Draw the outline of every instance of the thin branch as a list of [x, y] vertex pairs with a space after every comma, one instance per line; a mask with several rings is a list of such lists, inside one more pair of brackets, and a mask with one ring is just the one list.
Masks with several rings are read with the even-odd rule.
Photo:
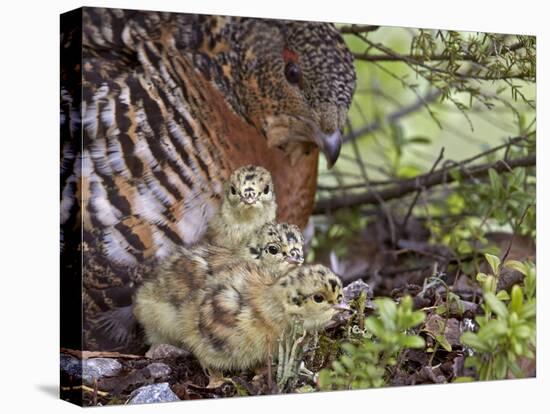
[[[402, 228], [406, 228], [407, 223], [420, 195], [424, 189], [426, 187], [421, 187], [416, 193], [414, 198], [411, 204], [410, 205], [406, 215], [402, 223]], [[439, 163], [440, 163], [444, 156], [444, 147], [442, 147], [440, 151], [439, 155], [435, 162], [433, 164], [429, 172], [428, 171], [428, 175], [433, 174]]]
[[[353, 53], [355, 59], [371, 62], [399, 62], [410, 63], [414, 61], [417, 63], [422, 63], [440, 61], [449, 61], [450, 55], [442, 54], [426, 57], [418, 55], [402, 54], [395, 52], [392, 54], [380, 54], [358, 53]], [[478, 58], [476, 56], [469, 54], [466, 54], [455, 57], [455, 60], [460, 61], [468, 61], [477, 62]], [[514, 51], [525, 47], [522, 42], [517, 42], [516, 44], [510, 45], [504, 53]], [[494, 52], [488, 55], [491, 56], [496, 54]]]
[[[379, 204], [380, 200], [385, 201], [401, 197], [410, 193], [415, 192], [424, 187], [428, 188], [445, 183], [455, 182], [458, 178], [448, 174], [449, 170], [458, 167], [444, 167], [435, 172], [421, 175], [413, 178], [404, 180], [398, 185], [374, 193], [370, 191], [360, 194], [355, 194], [343, 197], [320, 199], [316, 204], [314, 210], [314, 214], [319, 214], [337, 209], [367, 204]], [[493, 163], [483, 164], [469, 168], [469, 173], [472, 177], [483, 176], [487, 175], [488, 171], [492, 169], [499, 173], [508, 171], [508, 167], [512, 169], [520, 167], [528, 167], [536, 165], [536, 154], [531, 155], [509, 161], [507, 166], [499, 161]], [[465, 164], [464, 161], [458, 164], [463, 168]]]
[[[520, 143], [527, 140], [532, 136], [536, 134], [536, 131], [531, 131], [525, 135], [511, 138], [506, 142], [502, 144], [482, 152], [472, 157], [458, 163], [448, 160], [448, 163], [455, 167], [468, 164], [474, 161], [501, 150], [510, 148], [514, 146], [522, 145]], [[356, 183], [347, 185], [331, 186], [327, 185], [319, 186], [318, 189], [324, 191], [331, 191], [348, 190], [367, 187], [365, 183]], [[404, 180], [400, 179], [391, 179], [389, 180], [371, 180], [370, 185], [373, 186], [385, 186], [397, 184], [401, 184]], [[361, 178], [361, 176], [357, 175], [353, 178]]]
[[[396, 235], [395, 226], [393, 218], [391, 211], [387, 205], [377, 194], [377, 190], [371, 187], [369, 177], [364, 163], [362, 159], [361, 153], [355, 140], [352, 140], [352, 146], [355, 155], [358, 161], [361, 173], [365, 181], [370, 192], [371, 192], [375, 195], [382, 210], [386, 217], [389, 226], [391, 238], [391, 243], [393, 247], [396, 242]], [[349, 127], [352, 133], [353, 132], [351, 125]]]
[[377, 25], [359, 25], [351, 24], [353, 25], [348, 25], [340, 27], [339, 29], [340, 33], [345, 34], [352, 34], [365, 33], [372, 32], [377, 30], [381, 27]]
[[486, 76], [471, 74], [466, 74], [447, 70], [428, 65], [424, 60], [419, 60], [415, 57], [411, 57], [411, 55], [402, 55], [383, 45], [371, 41], [364, 36], [358, 35], [361, 39], [370, 46], [377, 49], [386, 54], [393, 57], [397, 60], [400, 60], [406, 63], [414, 69], [414, 66], [419, 66], [429, 71], [443, 74], [463, 79], [488, 80], [522, 79], [520, 80], [535, 81], [532, 77], [519, 74], [510, 74], [498, 76]]
[[410, 105], [401, 108], [387, 115], [383, 121], [378, 120], [364, 126], [346, 135], [343, 140], [344, 143], [364, 135], [370, 134], [382, 128], [385, 123], [389, 124], [393, 123], [402, 118], [421, 109], [430, 103], [436, 100], [441, 96], [441, 92], [437, 90], [433, 90], [428, 93], [414, 102]]
[[[504, 253], [501, 259], [501, 263], [505, 263], [509, 255], [513, 242], [514, 238], [514, 234], [510, 234], [510, 239], [505, 252]], [[534, 204], [528, 204], [524, 210], [517, 225], [516, 224], [516, 228], [519, 228], [523, 222], [526, 216], [528, 211], [533, 205]]]

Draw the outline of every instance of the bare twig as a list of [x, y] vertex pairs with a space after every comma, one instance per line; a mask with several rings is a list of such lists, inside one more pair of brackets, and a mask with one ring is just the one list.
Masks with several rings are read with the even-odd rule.
[[364, 126], [346, 135], [343, 140], [344, 143], [364, 135], [370, 134], [382, 128], [385, 123], [389, 124], [393, 123], [402, 118], [423, 108], [428, 104], [433, 102], [441, 96], [441, 92], [437, 90], [433, 90], [421, 97], [411, 104], [395, 111], [386, 116], [382, 122], [382, 120], [378, 120]]
[[[353, 54], [355, 59], [372, 62], [385, 62], [383, 61], [392, 62], [400, 62], [409, 63], [413, 61], [420, 63], [423, 63], [435, 61], [448, 61], [451, 57], [445, 54], [435, 55], [427, 57], [412, 55], [405, 55], [395, 52], [392, 54], [380, 54], [358, 53]], [[478, 60], [475, 55], [467, 54], [455, 56], [455, 60], [468, 61], [476, 62]], [[525, 47], [521, 41], [507, 47], [506, 52], [514, 51]], [[494, 52], [489, 55], [494, 55]]]
[[[477, 154], [474, 156], [459, 163], [449, 160], [448, 160], [443, 164], [447, 166], [449, 165], [459, 167], [462, 165], [468, 164], [474, 161], [482, 158], [486, 156], [504, 149], [508, 150], [510, 148], [514, 146], [520, 146], [522, 142], [527, 140], [532, 136], [536, 134], [536, 132], [532, 131], [523, 136], [520, 136], [508, 139], [507, 142]], [[366, 184], [363, 182], [353, 184], [333, 186], [325, 185], [319, 185], [317, 189], [324, 191], [336, 191], [356, 189], [361, 188], [365, 188]], [[400, 184], [404, 181], [401, 179], [391, 179], [387, 180], [370, 180], [370, 186], [385, 186], [397, 184]], [[355, 175], [351, 178], [360, 179], [361, 175]], [[507, 156], [503, 158], [507, 161]], [[464, 172], [468, 175], [468, 170]]]
[[351, 24], [353, 25], [348, 25], [340, 27], [339, 29], [340, 33], [345, 34], [352, 34], [365, 33], [372, 32], [377, 30], [381, 27], [377, 25], [359, 25]]
[[134, 359], [142, 359], [143, 356], [131, 354], [123, 354], [118, 352], [108, 351], [83, 351], [65, 348], [61, 348], [60, 352], [63, 353], [68, 354], [80, 359], [84, 359], [101, 357], [108, 358]]
[[[532, 131], [525, 135], [508, 139], [509, 140], [502, 144], [479, 153], [470, 158], [457, 162], [450, 160], [445, 161], [443, 165], [448, 167], [450, 171], [451, 167], [460, 167], [461, 165], [465, 165], [499, 151], [502, 149], [508, 149], [514, 146], [521, 146], [523, 141], [527, 140], [532, 136], [536, 134], [536, 131]], [[328, 191], [351, 190], [359, 188], [364, 188], [366, 187], [365, 183], [356, 183], [358, 184], [338, 185], [334, 186], [324, 185], [317, 186], [319, 190]], [[386, 186], [396, 184], [400, 184], [404, 181], [401, 179], [392, 179], [390, 180], [371, 180], [370, 185], [373, 186]], [[361, 175], [355, 175], [345, 174], [351, 177], [357, 179], [361, 178]], [[463, 171], [467, 174], [468, 174], [468, 171]]]
[[[504, 253], [501, 259], [501, 263], [503, 263], [504, 264], [510, 252], [513, 242], [514, 238], [514, 234], [510, 234], [510, 239], [505, 252]], [[518, 228], [523, 222], [526, 216], [529, 209], [533, 206], [532, 204], [528, 204], [524, 210], [517, 224]]]
[[[328, 211], [365, 204], [379, 204], [381, 200], [385, 201], [401, 197], [410, 193], [417, 191], [423, 187], [428, 188], [447, 182], [454, 182], [458, 178], [451, 176], [447, 176], [450, 169], [461, 167], [463, 168], [468, 160], [459, 163], [455, 168], [444, 167], [432, 173], [425, 174], [409, 179], [404, 180], [399, 184], [376, 192], [376, 194], [370, 191], [361, 194], [357, 194], [341, 197], [322, 199], [317, 202], [314, 209], [314, 214], [320, 214]], [[486, 175], [491, 168], [500, 173], [509, 170], [502, 162], [498, 161], [499, 162], [483, 164], [469, 168], [469, 174], [473, 177], [482, 176]], [[532, 154], [525, 157], [512, 160], [509, 160], [508, 165], [511, 169], [522, 167], [527, 167], [536, 165], [536, 155]]]
[[[386, 217], [390, 230], [391, 243], [394, 247], [396, 243], [396, 235], [395, 226], [393, 218], [391, 211], [385, 202], [381, 198], [377, 196], [377, 190], [371, 187], [369, 177], [356, 141], [352, 139], [352, 146], [353, 150], [358, 162], [362, 176], [371, 192], [376, 196], [380, 206]], [[350, 124], [350, 129], [353, 134], [353, 131]]]
[[410, 55], [402, 55], [387, 47], [381, 44], [370, 41], [364, 36], [357, 34], [363, 41], [373, 48], [377, 49], [389, 56], [391, 56], [397, 60], [402, 61], [412, 67], [415, 66], [419, 66], [430, 71], [444, 74], [463, 79], [490, 80], [519, 79], [533, 81], [532, 77], [521, 74], [510, 74], [495, 76], [485, 76], [468, 73], [453, 72], [445, 69], [436, 68], [438, 67], [428, 65], [424, 60], [420, 60], [415, 57], [411, 57]]
[[[421, 187], [417, 191], [413, 200], [410, 205], [406, 215], [402, 223], [402, 228], [405, 228], [412, 212], [414, 207], [416, 204], [418, 199], [424, 188], [425, 187]], [[444, 147], [442, 147], [440, 151], [439, 155], [435, 162], [433, 163], [432, 167], [428, 173], [428, 175], [433, 174], [433, 173], [443, 158], [444, 154]]]

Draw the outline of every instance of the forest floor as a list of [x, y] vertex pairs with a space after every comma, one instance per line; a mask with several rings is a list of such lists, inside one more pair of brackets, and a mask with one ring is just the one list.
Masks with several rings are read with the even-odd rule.
[[[330, 265], [344, 280], [346, 299], [352, 307], [357, 306], [357, 299], [364, 290], [366, 298], [363, 315], [347, 312], [335, 319], [325, 331], [310, 341], [302, 356], [306, 374], [298, 374], [284, 390], [280, 390], [275, 379], [276, 365], [272, 366], [272, 379], [268, 378], [267, 371], [234, 373], [228, 375], [225, 382], [213, 388], [208, 387], [208, 377], [192, 355], [171, 347], [160, 348], [144, 355], [127, 355], [116, 353], [99, 353], [62, 350], [61, 398], [88, 406], [184, 400], [272, 394], [284, 392], [312, 392], [318, 390], [318, 372], [332, 364], [341, 354], [340, 344], [349, 340], [351, 334], [374, 309], [372, 298], [389, 297], [397, 301], [406, 295], [413, 297], [414, 307], [425, 312], [426, 318], [414, 332], [424, 338], [426, 345], [423, 349], [408, 349], [401, 352], [396, 363], [388, 372], [386, 384], [392, 386], [422, 384], [451, 383], [455, 378], [472, 375], [471, 369], [465, 368], [464, 361], [470, 350], [461, 344], [460, 337], [463, 332], [473, 329], [475, 316], [481, 313], [480, 304], [481, 288], [475, 281], [476, 271], [487, 271], [482, 255], [457, 258], [447, 247], [430, 243], [429, 235], [421, 221], [409, 220], [408, 225], [392, 235], [382, 219], [373, 222], [354, 238], [346, 241], [345, 253], [336, 260], [329, 250], [316, 252], [316, 261]], [[505, 233], [486, 234], [487, 241], [509, 259], [535, 261], [535, 245], [532, 239]], [[523, 276], [517, 271], [506, 269], [500, 275], [498, 289], [510, 290]], [[526, 360], [519, 363], [525, 377], [535, 376], [535, 362]], [[468, 261], [471, 265], [471, 274], [464, 273]], [[84, 370], [77, 369], [83, 356]]]

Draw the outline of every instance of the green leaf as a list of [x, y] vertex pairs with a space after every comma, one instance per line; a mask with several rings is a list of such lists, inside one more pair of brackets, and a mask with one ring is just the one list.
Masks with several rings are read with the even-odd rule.
[[524, 305], [521, 311], [520, 315], [525, 319], [527, 319], [534, 318], [536, 314], [536, 303], [526, 302], [528, 303], [524, 303]]
[[353, 354], [356, 350], [356, 348], [353, 344], [349, 343], [345, 343], [343, 344], [342, 345], [342, 349], [349, 354]]
[[377, 306], [377, 310], [385, 329], [391, 331], [396, 331], [396, 325], [395, 321], [397, 314], [397, 306], [394, 301], [388, 298], [383, 298], [374, 301]]
[[341, 363], [344, 365], [347, 370], [352, 370], [354, 366], [354, 363], [351, 357], [347, 355], [342, 355], [340, 359]]
[[489, 177], [493, 196], [497, 197], [500, 195], [500, 191], [502, 187], [501, 177], [498, 174], [492, 167], [490, 170], [489, 168]]
[[525, 179], [525, 169], [523, 168], [516, 168], [510, 176], [508, 184], [510, 189], [514, 187], [518, 189], [521, 189]]
[[527, 271], [527, 266], [523, 263], [519, 261], [515, 260], [507, 260], [504, 265], [505, 267], [513, 269], [518, 271], [524, 275], [526, 275]]
[[310, 385], [307, 384], [295, 389], [295, 392], [300, 393], [310, 393], [315, 391], [315, 388]]
[[379, 337], [383, 337], [384, 336], [386, 332], [382, 322], [378, 319], [372, 316], [367, 318], [364, 322], [367, 329], [372, 332], [375, 336]]
[[340, 374], [342, 375], [346, 373], [346, 371], [342, 364], [338, 361], [333, 361], [332, 366], [333, 369], [335, 373]]
[[529, 327], [525, 325], [518, 325], [514, 330], [514, 335], [521, 339], [526, 339], [530, 337], [531, 331]]
[[492, 276], [487, 276], [486, 280], [482, 283], [482, 287], [484, 292], [494, 293], [496, 290], [497, 285], [497, 281], [496, 277], [491, 275]]
[[505, 321], [501, 319], [491, 319], [479, 330], [478, 334], [478, 338], [482, 341], [486, 343], [491, 349], [497, 345], [497, 341], [500, 336], [506, 335], [508, 328]]
[[331, 389], [332, 382], [332, 378], [331, 371], [327, 369], [323, 369], [319, 372], [318, 383], [319, 387], [324, 390], [326, 390]]
[[425, 136], [414, 136], [414, 137], [407, 139], [408, 143], [423, 144], [429, 144], [432, 142], [430, 138]]
[[408, 329], [415, 327], [424, 321], [426, 317], [425, 313], [421, 311], [416, 311], [411, 314], [409, 318], [409, 322], [405, 328]]
[[473, 377], [464, 376], [460, 376], [462, 377], [456, 377], [453, 381], [453, 383], [464, 383], [476, 381], [475, 380]]
[[465, 332], [461, 337], [460, 339], [462, 343], [474, 349], [479, 352], [488, 352], [491, 350], [489, 346], [479, 339], [478, 337], [475, 333], [471, 332]]
[[480, 272], [476, 276], [476, 281], [481, 282], [479, 283], [484, 283], [487, 279], [488, 275]]
[[447, 311], [448, 308], [447, 305], [440, 305], [436, 307], [436, 314], [439, 315], [444, 315]]
[[504, 303], [499, 300], [496, 295], [490, 292], [484, 293], [484, 298], [485, 302], [496, 315], [502, 318], [506, 318], [508, 315], [508, 311]]
[[402, 346], [406, 348], [424, 348], [425, 344], [425, 342], [423, 338], [419, 336], [415, 335], [416, 336], [407, 336], [403, 335], [400, 339], [399, 341]]
[[450, 352], [452, 351], [452, 347], [445, 336], [446, 335], [441, 334], [436, 336], [435, 338], [439, 344], [448, 352]]
[[505, 290], [500, 290], [496, 295], [497, 299], [498, 299], [502, 301], [506, 301], [510, 300], [510, 296], [508, 294]]
[[497, 354], [494, 363], [494, 374], [496, 379], [504, 379], [507, 373], [508, 365], [507, 360], [504, 354], [500, 353], [502, 354]]
[[487, 253], [486, 252], [485, 257], [491, 268], [494, 275], [498, 275], [499, 267], [501, 261], [498, 257]]
[[515, 361], [508, 361], [508, 364], [511, 371], [516, 378], [524, 378], [525, 375], [524, 374], [520, 367], [519, 367]]
[[512, 288], [511, 295], [510, 310], [519, 314], [521, 311], [523, 307], [523, 294], [522, 290], [518, 285], [514, 285]]

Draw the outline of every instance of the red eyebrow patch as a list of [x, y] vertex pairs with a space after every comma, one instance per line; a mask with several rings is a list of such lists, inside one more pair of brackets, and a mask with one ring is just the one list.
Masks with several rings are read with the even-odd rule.
[[285, 47], [283, 50], [283, 58], [285, 63], [289, 62], [290, 61], [295, 62], [297, 63], [299, 59], [297, 53]]

